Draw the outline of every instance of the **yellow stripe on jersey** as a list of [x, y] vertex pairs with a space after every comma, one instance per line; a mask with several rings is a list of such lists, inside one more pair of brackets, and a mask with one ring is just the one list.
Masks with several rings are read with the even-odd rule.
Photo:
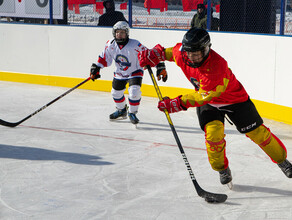
[[173, 54], [172, 50], [173, 52], [173, 47], [169, 47], [171, 48], [166, 48], [165, 51], [165, 56], [166, 60], [172, 61], [173, 59]]
[[195, 91], [194, 93], [187, 94], [182, 96], [181, 99], [183, 103], [187, 108], [190, 107], [195, 107], [204, 105], [206, 102], [210, 102], [214, 97], [218, 97], [222, 94], [221, 93], [225, 92], [229, 82], [229, 79], [224, 78], [223, 81], [223, 85], [218, 85], [215, 90], [216, 91], [210, 90], [212, 91], [207, 91], [200, 88], [199, 91]]

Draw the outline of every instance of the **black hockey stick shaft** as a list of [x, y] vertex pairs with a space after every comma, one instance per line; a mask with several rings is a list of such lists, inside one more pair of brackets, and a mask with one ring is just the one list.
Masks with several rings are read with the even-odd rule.
[[[210, 193], [201, 188], [196, 179], [183, 148], [172, 121], [170, 117], [169, 113], [165, 108], [164, 112], [168, 121], [169, 125], [171, 129], [175, 139], [178, 147], [182, 156], [190, 176], [195, 188], [198, 195], [203, 198], [208, 202], [215, 203], [221, 203], [226, 201], [227, 197], [227, 195], [223, 194]], [[148, 71], [150, 75], [152, 81], [158, 97], [161, 102], [163, 99], [161, 92], [154, 76], [152, 70], [150, 66], [147, 66]]]
[[23, 119], [19, 121], [14, 123], [5, 121], [0, 119], [0, 125], [6, 126], [9, 127], [15, 127], [25, 121], [33, 116], [39, 112], [43, 110], [49, 106], [63, 97], [71, 92], [85, 83], [91, 79], [89, 76], [88, 78], [83, 81], [74, 87], [70, 89], [50, 102], [47, 104], [43, 106], [34, 112]]

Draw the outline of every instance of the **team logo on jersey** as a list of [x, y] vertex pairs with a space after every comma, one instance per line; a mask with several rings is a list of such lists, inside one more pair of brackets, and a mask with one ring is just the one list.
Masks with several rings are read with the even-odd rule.
[[200, 86], [200, 83], [197, 81], [198, 80], [192, 77], [190, 79], [191, 84], [192, 83], [196, 90], [199, 90]]
[[119, 65], [120, 69], [120, 70], [125, 71], [131, 66], [131, 64], [128, 60], [128, 58], [123, 55], [119, 54], [118, 54], [115, 59], [115, 62]]

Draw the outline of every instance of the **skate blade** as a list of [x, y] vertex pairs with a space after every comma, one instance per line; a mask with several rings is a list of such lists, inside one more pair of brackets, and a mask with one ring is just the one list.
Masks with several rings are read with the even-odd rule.
[[111, 121], [116, 121], [123, 120], [127, 119], [127, 116], [121, 116], [123, 117], [119, 117], [115, 119], [108, 119]]
[[139, 119], [137, 122], [133, 121], [129, 118], [131, 123], [137, 127], [138, 123], [139, 125]]
[[232, 190], [233, 189], [233, 185], [232, 181], [226, 184], [229, 189]]
[[138, 126], [139, 122], [138, 123], [134, 123], [131, 121], [130, 121], [132, 125], [134, 125], [137, 130], [137, 124]]

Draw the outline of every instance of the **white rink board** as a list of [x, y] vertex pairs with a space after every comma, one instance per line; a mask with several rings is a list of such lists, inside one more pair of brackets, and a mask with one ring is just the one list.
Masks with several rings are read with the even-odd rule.
[[[103, 49], [106, 41], [112, 37], [112, 28], [59, 26], [15, 24], [4, 23], [0, 25], [0, 71], [17, 72], [23, 73], [84, 78], [88, 76], [91, 63], [95, 61], [100, 53]], [[245, 87], [252, 98], [263, 101], [288, 107], [292, 107], [292, 99], [288, 98], [290, 83], [292, 79], [289, 56], [292, 49], [292, 38], [284, 36], [256, 35], [216, 32], [211, 32], [212, 47], [228, 61], [230, 67], [241, 82]], [[129, 37], [138, 39], [141, 43], [150, 48], [159, 43], [165, 47], [171, 47], [182, 40], [185, 31], [178, 30], [131, 29]], [[185, 78], [178, 67], [173, 63], [167, 62], [166, 64], [169, 74], [169, 78], [166, 85], [172, 87], [192, 88], [192, 86]], [[112, 80], [114, 65], [110, 67], [102, 70], [103, 80]], [[152, 85], [151, 79], [146, 74], [142, 83]]]

